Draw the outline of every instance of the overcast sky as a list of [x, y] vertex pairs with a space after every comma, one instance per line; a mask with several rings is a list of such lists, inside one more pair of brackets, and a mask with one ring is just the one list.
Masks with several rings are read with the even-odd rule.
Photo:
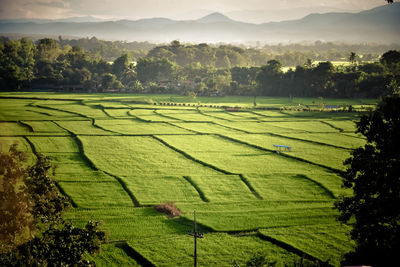
[[82, 16], [91, 16], [109, 19], [133, 19], [157, 17], [165, 17], [175, 19], [197, 19], [198, 17], [211, 12], [219, 12], [226, 13], [245, 10], [265, 10], [288, 9], [304, 7], [332, 7], [332, 10], [338, 9], [351, 10], [364, 10], [385, 4], [385, 0], [0, 0], [0, 19], [22, 18], [56, 19], [60, 18]]

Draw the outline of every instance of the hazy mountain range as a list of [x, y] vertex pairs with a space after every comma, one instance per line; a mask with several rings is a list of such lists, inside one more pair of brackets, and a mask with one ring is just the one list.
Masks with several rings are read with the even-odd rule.
[[[343, 9], [327, 6], [309, 6], [305, 7], [302, 7], [286, 9], [256, 10], [245, 10], [231, 11], [224, 14], [235, 20], [248, 22], [253, 23], [258, 23], [275, 22], [279, 21], [300, 19], [310, 14], [315, 13], [343, 12], [352, 13], [359, 12], [362, 10], [355, 10]], [[212, 12], [208, 12], [206, 15]]]
[[[400, 43], [400, 2], [357, 13], [341, 12], [308, 15], [300, 19], [287, 21], [256, 24], [236, 21], [220, 13], [213, 13], [199, 19], [178, 21], [165, 18], [157, 18], [134, 20], [103, 21], [93, 17], [71, 18], [60, 20], [0, 20], [0, 33], [36, 34], [87, 37], [95, 36], [101, 39], [135, 41], [168, 42], [176, 40], [191, 42], [221, 42], [232, 43], [260, 41], [262, 43], [293, 42], [322, 40], [321, 41], [369, 42], [382, 43]], [[269, 21], [268, 17], [264, 21]]]

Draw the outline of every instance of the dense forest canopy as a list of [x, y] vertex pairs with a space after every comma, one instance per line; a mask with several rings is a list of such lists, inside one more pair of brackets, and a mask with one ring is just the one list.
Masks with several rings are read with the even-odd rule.
[[[399, 52], [393, 49], [386, 52], [386, 46], [362, 45], [345, 45], [317, 42], [310, 45], [301, 44], [283, 45], [271, 45], [260, 48], [250, 48], [228, 45], [213, 46], [205, 43], [197, 44], [181, 44], [178, 40], [165, 45], [155, 46], [148, 43], [131, 43], [102, 41], [95, 38], [74, 40], [64, 40], [60, 36], [58, 40], [46, 38], [33, 42], [26, 38], [15, 40], [2, 39], [0, 43], [0, 82], [2, 90], [47, 89], [65, 91], [107, 92], [166, 93], [209, 95], [227, 95], [312, 96], [341, 97], [377, 97], [384, 94], [392, 80], [399, 80]], [[341, 61], [337, 65], [329, 61]]]

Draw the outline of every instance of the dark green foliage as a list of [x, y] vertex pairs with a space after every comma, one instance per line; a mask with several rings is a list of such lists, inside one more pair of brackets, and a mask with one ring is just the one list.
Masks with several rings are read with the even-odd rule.
[[110, 73], [106, 73], [102, 75], [102, 82], [101, 84], [103, 89], [118, 89], [122, 87], [121, 83], [117, 80], [115, 75]]
[[34, 60], [34, 56], [36, 52], [36, 48], [30, 40], [24, 38], [19, 41], [10, 41], [0, 45], [0, 78], [4, 79], [10, 89], [16, 89], [21, 87], [29, 83], [33, 78]]
[[281, 62], [280, 62], [276, 60], [271, 60], [267, 62], [267, 65], [261, 67], [259, 72], [257, 76], [257, 80], [259, 83], [259, 93], [262, 95], [279, 95], [280, 84], [282, 79], [283, 72], [281, 71], [282, 66]]
[[383, 54], [380, 60], [381, 63], [386, 65], [389, 66], [390, 66], [394, 64], [400, 63], [400, 52], [393, 50], [391, 50]]
[[[145, 56], [137, 58], [136, 63], [131, 60], [135, 57], [130, 53], [124, 53], [114, 57], [114, 61], [110, 64], [102, 58], [102, 50], [105, 43], [95, 38], [66, 41], [61, 38], [57, 41], [48, 38], [39, 40], [36, 45], [26, 38], [18, 41], [0, 41], [0, 90], [46, 89], [64, 91], [86, 91], [93, 92], [106, 91], [157, 93], [177, 93], [183, 95], [193, 92], [200, 96], [245, 95], [253, 95], [307, 97], [378, 97], [386, 93], [391, 80], [398, 80], [400, 71], [399, 52], [392, 50], [385, 53], [379, 62], [354, 64], [348, 67], [334, 65], [325, 59], [349, 57], [343, 47], [350, 49], [367, 49], [362, 46], [340, 46], [330, 43], [316, 42], [313, 46], [320, 54], [311, 51], [309, 46], [296, 45], [276, 46], [268, 46], [258, 49], [251, 48], [247, 49], [230, 45], [211, 46], [206, 44], [185, 45], [175, 40], [168, 45], [156, 46]], [[378, 55], [363, 53], [362, 60], [377, 61]], [[354, 63], [357, 59], [356, 52], [351, 52], [349, 60]], [[282, 65], [297, 67], [284, 72]], [[116, 42], [115, 46], [130, 46]], [[321, 61], [317, 64], [313, 64], [311, 59]], [[76, 44], [82, 44], [86, 50]]]
[[344, 180], [344, 186], [353, 190], [353, 196], [343, 197], [336, 202], [335, 206], [341, 213], [339, 219], [344, 222], [354, 222], [354, 227], [350, 235], [356, 242], [357, 246], [355, 251], [347, 255], [345, 262], [349, 264], [367, 264], [375, 266], [388, 266], [392, 263], [397, 261], [397, 253], [400, 246], [400, 200], [400, 139], [400, 98], [398, 94], [383, 97], [375, 111], [361, 117], [356, 130], [367, 138], [367, 144], [355, 150], [350, 158], [344, 162], [349, 166], [343, 176]]
[[137, 64], [137, 73], [139, 81], [143, 83], [148, 83], [152, 81], [158, 82], [165, 81], [170, 81], [174, 80], [177, 66], [166, 58], [156, 59], [151, 58], [149, 59], [140, 59]]
[[37, 222], [37, 224], [42, 223], [46, 224], [51, 223], [57, 223], [61, 218], [62, 214], [70, 205], [67, 198], [59, 194], [54, 182], [50, 176], [50, 172], [52, 168], [50, 161], [50, 157], [39, 155], [37, 161], [33, 166], [28, 168], [27, 171], [28, 176], [25, 181], [28, 193], [33, 203], [31, 213]]
[[69, 266], [73, 265], [86, 266], [92, 266], [91, 262], [86, 261], [84, 257], [87, 253], [93, 254], [99, 251], [101, 242], [105, 240], [105, 233], [100, 230], [100, 224], [96, 222], [90, 222], [83, 228], [74, 227], [70, 222], [64, 220], [62, 215], [69, 206], [68, 198], [60, 195], [54, 182], [50, 176], [52, 168], [50, 158], [39, 154], [35, 165], [27, 167], [26, 158], [23, 153], [17, 151], [16, 145], [12, 145], [8, 154], [0, 153], [0, 206], [0, 266]]
[[34, 229], [33, 219], [30, 213], [31, 204], [31, 200], [28, 194], [27, 189], [23, 182], [26, 178], [27, 174], [22, 163], [26, 160], [26, 156], [22, 153], [17, 151], [15, 145], [10, 147], [9, 153], [0, 153], [0, 253], [4, 253], [4, 252], [14, 248], [29, 238], [30, 234]]
[[56, 227], [54, 226], [43, 232], [40, 237], [36, 237], [28, 242], [22, 245], [14, 252], [0, 256], [0, 263], [3, 256], [3, 261], [7, 260], [9, 266], [21, 266], [25, 265], [32, 266], [94, 266], [94, 263], [86, 260], [84, 256], [86, 253], [90, 254], [94, 254], [100, 250], [100, 245], [105, 239], [105, 233], [101, 231], [99, 223], [90, 221], [84, 228], [74, 227], [70, 222], [64, 222]]
[[294, 261], [290, 263], [284, 263], [285, 267], [330, 267], [333, 265], [329, 264], [329, 261], [325, 262], [317, 261], [312, 261], [302, 258], [299, 259]]
[[246, 267], [267, 267], [274, 266], [276, 265], [276, 261], [268, 258], [265, 252], [258, 251], [260, 252], [257, 252], [253, 255], [251, 257], [246, 263]]
[[129, 70], [129, 55], [127, 54], [122, 54], [121, 56], [116, 59], [113, 63], [112, 68], [113, 72], [119, 79], [123, 76], [125, 72]]

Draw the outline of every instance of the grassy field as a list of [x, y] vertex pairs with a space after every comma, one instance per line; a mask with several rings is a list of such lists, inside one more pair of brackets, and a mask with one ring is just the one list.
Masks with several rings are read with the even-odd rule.
[[[0, 93], [0, 151], [7, 151], [11, 144], [17, 143], [20, 150], [27, 152], [33, 162], [37, 153], [51, 156], [55, 165], [55, 178], [60, 191], [70, 197], [73, 208], [65, 215], [76, 224], [83, 225], [89, 220], [101, 220], [109, 236], [109, 243], [103, 244], [102, 253], [93, 258], [99, 266], [190, 266], [193, 261], [193, 238], [186, 233], [193, 228], [193, 211], [196, 211], [199, 230], [205, 237], [198, 240], [198, 266], [243, 266], [254, 253], [262, 252], [278, 262], [277, 266], [292, 265], [303, 257], [309, 260], [328, 261], [333, 266], [339, 266], [341, 257], [354, 247], [348, 236], [351, 227], [336, 222], [337, 212], [333, 208], [334, 200], [342, 194], [349, 194], [341, 186], [340, 172], [344, 170], [343, 162], [354, 149], [364, 144], [365, 140], [354, 132], [359, 113], [335, 112], [328, 110], [303, 111], [299, 107], [314, 107], [318, 99], [306, 98], [294, 98], [292, 102], [285, 98], [257, 97], [255, 108], [253, 97], [199, 97], [194, 100], [183, 96], [171, 95], [16, 93]], [[371, 107], [377, 101], [373, 99], [324, 99], [325, 104], [347, 106]], [[152, 206], [173, 201], [182, 214], [172, 219], [155, 210]], [[275, 144], [290, 146], [290, 151], [276, 149]]]

